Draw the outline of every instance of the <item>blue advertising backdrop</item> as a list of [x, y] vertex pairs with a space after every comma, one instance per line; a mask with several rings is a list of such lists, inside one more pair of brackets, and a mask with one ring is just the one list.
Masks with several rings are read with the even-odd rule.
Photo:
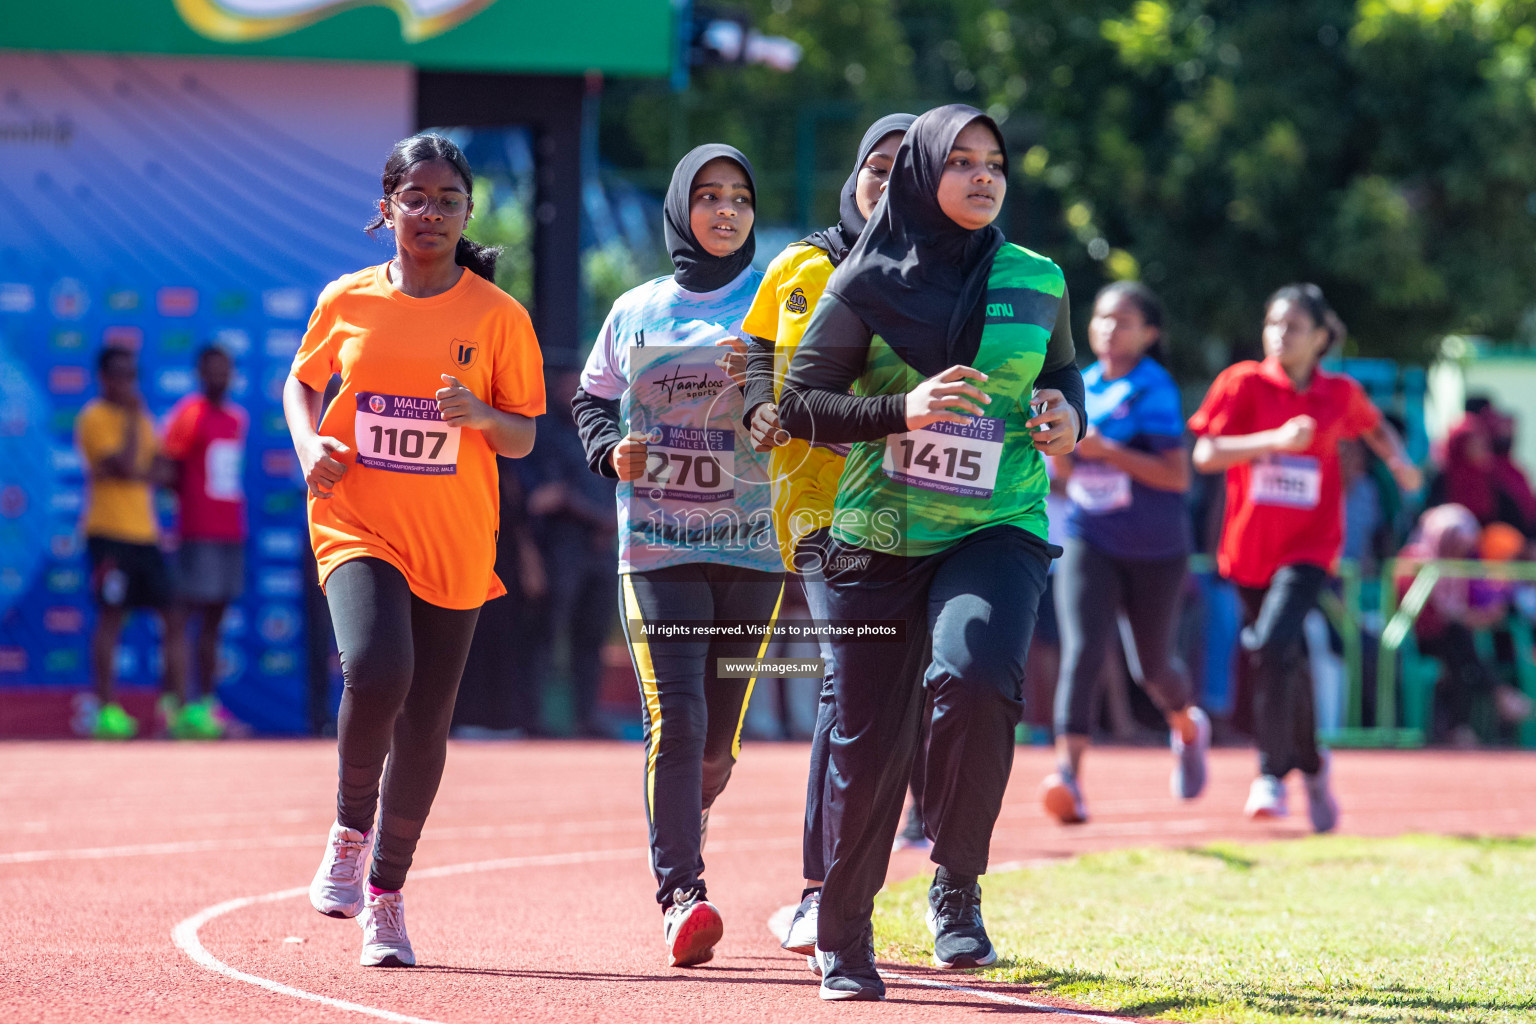
[[[79, 522], [86, 494], [72, 429], [77, 410], [95, 393], [94, 357], [106, 342], [139, 350], [141, 390], [157, 418], [196, 385], [192, 356], [203, 343], [215, 342], [233, 354], [238, 370], [232, 396], [251, 413], [244, 473], [251, 525], [246, 596], [225, 622], [219, 695], [232, 712], [262, 733], [305, 731], [305, 496], [280, 410], [281, 387], [316, 296], [328, 280], [387, 258], [390, 251], [361, 233], [379, 189], [379, 171], [392, 143], [409, 131], [414, 103], [411, 71], [404, 66], [7, 54], [0, 61], [0, 685], [81, 688], [89, 684], [87, 644], [92, 613]], [[118, 666], [125, 685], [157, 683], [162, 661], [152, 619], [137, 615], [125, 633]], [[161, 521], [171, 536], [174, 502], [162, 494]]]

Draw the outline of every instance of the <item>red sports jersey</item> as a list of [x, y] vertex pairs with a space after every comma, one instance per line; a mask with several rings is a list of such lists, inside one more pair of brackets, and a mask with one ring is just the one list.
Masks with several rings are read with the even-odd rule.
[[181, 400], [167, 416], [163, 449], [166, 456], [181, 463], [178, 490], [180, 510], [180, 534], [183, 539], [241, 541], [247, 536], [243, 473], [248, 417], [244, 409], [228, 401], [215, 405], [201, 394], [192, 394]]
[[1241, 362], [1222, 372], [1187, 425], [1194, 434], [1209, 436], [1245, 435], [1277, 428], [1293, 417], [1308, 414], [1318, 423], [1312, 442], [1303, 452], [1273, 454], [1230, 467], [1226, 472], [1226, 515], [1217, 562], [1221, 575], [1244, 587], [1266, 587], [1279, 567], [1306, 563], [1333, 571], [1343, 543], [1343, 501], [1338, 449], [1340, 440], [1357, 438], [1379, 425], [1381, 415], [1354, 379], [1317, 370], [1306, 388], [1298, 392], [1276, 359]]

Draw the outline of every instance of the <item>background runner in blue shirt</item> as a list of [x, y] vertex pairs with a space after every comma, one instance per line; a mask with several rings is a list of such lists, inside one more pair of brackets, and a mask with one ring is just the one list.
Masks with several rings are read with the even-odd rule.
[[1118, 626], [1131, 674], [1168, 719], [1175, 762], [1170, 785], [1175, 798], [1193, 799], [1204, 789], [1210, 726], [1202, 710], [1192, 705], [1190, 679], [1172, 651], [1190, 544], [1182, 500], [1190, 479], [1178, 388], [1159, 360], [1164, 319], [1161, 302], [1151, 290], [1136, 282], [1116, 282], [1099, 291], [1089, 329], [1090, 345], [1098, 360], [1083, 373], [1089, 432], [1072, 455], [1057, 461], [1070, 503], [1064, 554], [1057, 568], [1055, 594], [1062, 657], [1055, 702], [1057, 769], [1042, 785], [1045, 809], [1063, 823], [1084, 823], [1087, 813], [1078, 780], [1082, 757], [1090, 742], [1095, 689], [1113, 630]]

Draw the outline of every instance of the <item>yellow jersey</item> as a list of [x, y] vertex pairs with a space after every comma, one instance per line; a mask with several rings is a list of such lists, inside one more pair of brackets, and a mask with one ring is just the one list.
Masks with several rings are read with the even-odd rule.
[[[77, 416], [75, 427], [76, 442], [85, 463], [88, 482], [88, 496], [83, 523], [85, 536], [111, 539], [127, 543], [153, 545], [157, 543], [159, 531], [154, 508], [153, 487], [147, 479], [123, 479], [95, 475], [100, 462], [122, 450], [131, 415], [121, 407], [98, 398], [87, 403]], [[159, 451], [153, 420], [141, 409], [134, 418], [139, 437], [136, 453], [136, 471], [147, 476]]]
[[[834, 268], [826, 251], [806, 243], [795, 243], [776, 256], [769, 266], [752, 305], [743, 322], [743, 331], [775, 344], [773, 393], [777, 401], [787, 367], [808, 328], [812, 315]], [[804, 536], [831, 525], [833, 507], [849, 446], [814, 444], [797, 438], [771, 451], [770, 464], [774, 525], [785, 566], [793, 568], [793, 553]]]

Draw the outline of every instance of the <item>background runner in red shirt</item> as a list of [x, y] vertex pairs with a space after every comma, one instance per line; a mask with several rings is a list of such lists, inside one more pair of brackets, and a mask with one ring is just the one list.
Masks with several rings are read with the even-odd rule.
[[167, 733], [186, 738], [216, 738], [224, 732], [213, 701], [217, 678], [220, 627], [228, 605], [241, 597], [244, 581], [244, 546], [247, 535], [245, 495], [243, 490], [244, 458], [249, 419], [245, 410], [226, 398], [234, 366], [228, 353], [213, 345], [200, 350], [197, 360], [199, 391], [179, 401], [166, 418], [163, 453], [175, 466], [175, 489], [178, 497], [180, 542], [175, 563], [177, 608], [167, 618], [167, 644], [186, 644], [188, 619], [196, 619], [198, 633], [194, 663], [204, 696], [203, 701], [188, 701], [189, 692], [162, 697], [161, 713]]
[[1399, 437], [1352, 379], [1317, 369], [1322, 357], [1346, 332], [1316, 284], [1299, 284], [1283, 287], [1268, 299], [1263, 333], [1264, 361], [1237, 363], [1219, 376], [1188, 425], [1198, 437], [1192, 459], [1199, 472], [1226, 471], [1226, 515], [1217, 563], [1221, 575], [1239, 585], [1245, 620], [1242, 642], [1253, 687], [1254, 730], [1260, 753], [1260, 775], [1251, 788], [1246, 812], [1252, 817], [1284, 817], [1287, 810], [1283, 778], [1295, 768], [1305, 775], [1311, 821], [1316, 831], [1327, 832], [1337, 824], [1338, 808], [1329, 784], [1328, 757], [1316, 745], [1314, 700], [1302, 632], [1303, 621], [1335, 567], [1342, 547], [1343, 511], [1338, 445], [1342, 439], [1360, 438], [1385, 461], [1404, 491], [1418, 490], [1423, 479], [1406, 456]]

